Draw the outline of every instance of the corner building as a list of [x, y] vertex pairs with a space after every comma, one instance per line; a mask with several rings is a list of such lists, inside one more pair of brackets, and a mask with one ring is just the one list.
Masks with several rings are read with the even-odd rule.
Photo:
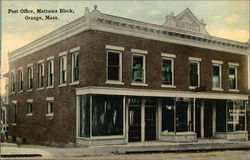
[[247, 75], [248, 71], [247, 64], [249, 44], [210, 36], [206, 30], [204, 22], [198, 20], [188, 8], [177, 15], [171, 14], [166, 17], [166, 22], [162, 25], [157, 25], [105, 14], [95, 8], [91, 13], [87, 7], [84, 16], [36, 40], [25, 46], [14, 51], [9, 54], [10, 70], [9, 75], [11, 112], [9, 112], [9, 138], [15, 141], [44, 143], [49, 144], [70, 144], [74, 143], [87, 145], [114, 144], [126, 144], [132, 142], [156, 141], [187, 142], [205, 138], [214, 138], [234, 140], [247, 140], [247, 130], [246, 109], [248, 101], [247, 89]]

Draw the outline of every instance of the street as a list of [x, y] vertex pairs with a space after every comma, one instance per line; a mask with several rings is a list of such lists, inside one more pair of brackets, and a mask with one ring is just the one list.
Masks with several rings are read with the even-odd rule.
[[55, 159], [61, 160], [65, 159], [70, 160], [70, 159], [75, 160], [77, 159], [82, 160], [250, 160], [250, 155], [249, 157], [250, 152], [245, 150], [240, 150], [236, 151], [219, 151], [207, 152], [187, 153], [156, 153], [136, 154], [125, 154], [106, 156], [99, 156], [70, 158], [48, 158], [44, 157], [30, 158], [25, 157], [21, 158], [4, 158], [7, 159], [52, 159], [50, 160]]

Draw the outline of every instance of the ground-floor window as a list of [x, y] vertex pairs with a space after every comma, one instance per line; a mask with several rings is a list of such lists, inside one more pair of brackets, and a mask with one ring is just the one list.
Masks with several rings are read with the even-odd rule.
[[80, 96], [79, 101], [80, 105], [79, 109], [80, 115], [79, 122], [80, 120], [80, 130], [79, 128], [80, 134], [79, 132], [81, 138], [82, 137], [90, 137], [90, 96], [88, 95], [82, 95], [84, 96]]
[[123, 133], [123, 97], [121, 96], [110, 96], [98, 95], [94, 95], [93, 97], [92, 112], [92, 124], [93, 136], [101, 136], [118, 135], [122, 135]]
[[122, 135], [123, 135], [123, 96], [100, 95], [99, 95], [83, 95], [79, 97], [79, 136], [82, 137], [103, 136]]
[[246, 114], [245, 101], [241, 101], [240, 100], [236, 101], [229, 101], [228, 104], [228, 131], [231, 132], [236, 131], [240, 131], [245, 130], [245, 118]]

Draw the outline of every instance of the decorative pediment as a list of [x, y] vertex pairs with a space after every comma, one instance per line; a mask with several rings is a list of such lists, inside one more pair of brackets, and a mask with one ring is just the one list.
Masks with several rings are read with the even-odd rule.
[[187, 31], [196, 32], [208, 35], [208, 33], [205, 27], [207, 25], [201, 20], [199, 21], [190, 10], [191, 9], [187, 8], [185, 10], [180, 13], [176, 16], [175, 17], [172, 11], [171, 14], [166, 16], [166, 22], [162, 25], [165, 26], [170, 27]]

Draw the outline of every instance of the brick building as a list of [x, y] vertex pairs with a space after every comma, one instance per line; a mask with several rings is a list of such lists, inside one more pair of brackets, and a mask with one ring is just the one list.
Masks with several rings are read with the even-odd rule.
[[180, 142], [195, 141], [200, 138], [247, 139], [247, 130], [246, 109], [248, 97], [247, 60], [248, 44], [211, 36], [206, 31], [204, 22], [197, 19], [188, 8], [174, 17], [173, 13], [166, 17], [166, 22], [162, 25], [156, 25], [101, 13], [96, 7], [91, 13], [87, 7], [84, 16], [36, 40], [25, 46], [14, 51], [9, 54], [9, 67], [10, 101], [12, 110], [9, 114], [9, 138], [20, 141], [48, 143], [71, 143], [95, 145], [100, 144], [125, 144], [130, 142], [151, 140]]

